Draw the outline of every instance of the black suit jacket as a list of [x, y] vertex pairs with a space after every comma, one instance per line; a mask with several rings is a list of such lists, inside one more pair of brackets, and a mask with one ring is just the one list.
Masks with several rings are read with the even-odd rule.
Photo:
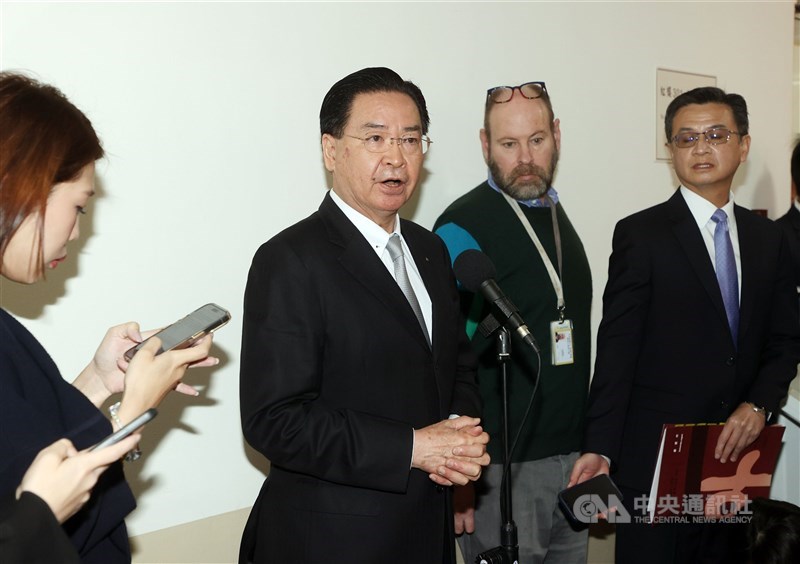
[[11, 497], [0, 505], [0, 562], [9, 563], [42, 564], [80, 564], [80, 557], [45, 501], [30, 492], [23, 492], [18, 501]]
[[423, 471], [410, 470], [413, 430], [446, 419], [452, 413], [478, 416], [480, 405], [474, 378], [474, 361], [459, 315], [459, 301], [447, 251], [438, 237], [403, 219], [400, 227], [432, 301], [433, 323], [431, 350], [403, 293], [367, 241], [327, 195], [318, 212], [274, 237], [259, 249], [252, 263], [245, 296], [241, 369], [241, 414], [245, 439], [271, 461], [272, 467], [243, 536], [241, 561], [286, 562], [450, 562], [453, 556], [452, 527], [448, 490], [436, 487]]
[[782, 229], [786, 236], [792, 251], [792, 260], [795, 276], [796, 285], [800, 287], [800, 211], [793, 204], [787, 213], [783, 216], [775, 221], [779, 228]]
[[733, 342], [716, 276], [701, 234], [679, 190], [667, 202], [624, 219], [616, 227], [604, 301], [604, 312], [598, 335], [596, 367], [590, 394], [584, 450], [610, 456], [618, 484], [640, 491], [649, 491], [663, 423], [723, 422], [742, 401], [750, 401], [776, 412], [800, 361], [800, 328], [798, 324], [798, 306], [789, 263], [789, 250], [785, 238], [772, 223], [736, 205], [735, 209], [742, 268], [739, 339]]
[[[0, 308], [0, 431], [0, 498], [13, 495], [25, 472], [40, 449], [63, 437], [70, 439], [79, 451], [96, 443], [112, 431], [110, 422], [79, 390], [63, 380], [54, 362], [35, 338], [8, 313]], [[101, 475], [89, 502], [62, 526], [85, 563], [109, 564], [129, 562], [131, 558], [124, 518], [135, 506], [134, 498], [124, 478], [121, 463], [115, 463]]]

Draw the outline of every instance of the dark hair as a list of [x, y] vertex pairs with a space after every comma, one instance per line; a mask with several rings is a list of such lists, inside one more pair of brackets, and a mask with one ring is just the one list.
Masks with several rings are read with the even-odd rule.
[[324, 98], [320, 111], [320, 126], [321, 134], [329, 134], [338, 139], [344, 134], [344, 129], [350, 117], [353, 102], [357, 95], [366, 93], [385, 92], [396, 92], [408, 95], [414, 102], [418, 109], [422, 125], [422, 133], [427, 134], [430, 121], [424, 97], [420, 89], [412, 82], [403, 80], [396, 72], [384, 67], [364, 68], [345, 77], [333, 85]]
[[[535, 99], [542, 100], [545, 105], [548, 112], [551, 131], [555, 119], [554, 112], [549, 94], [546, 89], [543, 89], [540, 97]], [[484, 115], [484, 129], [488, 138], [491, 138], [489, 123], [489, 116], [492, 108], [498, 104], [491, 101], [491, 99], [487, 94], [486, 99]]]
[[[88, 118], [57, 89], [20, 74], [3, 71], [0, 75], [0, 260], [11, 239], [27, 216], [38, 212], [43, 219], [50, 192], [54, 185], [76, 179], [84, 167], [102, 157], [104, 153], [99, 140]], [[40, 222], [38, 258], [41, 263], [44, 222]]]
[[752, 503], [753, 513], [748, 532], [750, 548], [750, 561], [754, 563], [765, 564], [797, 563], [800, 558], [800, 507], [790, 503], [766, 498], [755, 498]]
[[798, 138], [795, 143], [794, 149], [792, 153], [790, 169], [791, 171], [791, 178], [794, 183], [795, 187], [800, 191], [800, 138]]
[[672, 128], [674, 118], [678, 110], [688, 105], [716, 103], [726, 105], [731, 108], [740, 139], [749, 133], [749, 122], [746, 102], [742, 96], [734, 93], [728, 94], [721, 89], [714, 87], [699, 87], [683, 93], [673, 99], [666, 110], [665, 121], [665, 131], [668, 144], [673, 137]]

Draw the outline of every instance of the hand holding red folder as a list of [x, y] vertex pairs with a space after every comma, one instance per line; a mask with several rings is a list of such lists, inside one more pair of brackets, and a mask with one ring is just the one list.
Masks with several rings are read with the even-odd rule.
[[764, 412], [754, 410], [752, 405], [748, 403], [742, 403], [727, 420], [717, 442], [714, 457], [724, 463], [730, 457], [731, 461], [735, 462], [742, 451], [758, 438], [766, 423], [766, 416]]

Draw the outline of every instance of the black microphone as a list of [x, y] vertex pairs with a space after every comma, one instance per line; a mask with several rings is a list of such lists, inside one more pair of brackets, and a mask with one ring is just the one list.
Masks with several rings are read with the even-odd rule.
[[456, 259], [453, 266], [456, 277], [467, 290], [474, 292], [480, 291], [492, 307], [492, 313], [500, 319], [500, 324], [516, 334], [526, 343], [532, 347], [537, 354], [540, 352], [539, 347], [517, 308], [503, 292], [495, 281], [496, 269], [490, 258], [483, 253], [474, 249], [469, 249], [462, 252]]

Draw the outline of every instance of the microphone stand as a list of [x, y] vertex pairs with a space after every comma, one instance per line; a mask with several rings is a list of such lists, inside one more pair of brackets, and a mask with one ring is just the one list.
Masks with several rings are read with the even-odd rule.
[[500, 327], [497, 331], [497, 349], [498, 367], [501, 379], [502, 395], [502, 431], [503, 463], [503, 476], [501, 482], [500, 500], [502, 521], [500, 534], [501, 545], [481, 553], [476, 557], [475, 564], [518, 564], [519, 553], [517, 527], [512, 516], [512, 484], [510, 472], [509, 415], [509, 398], [507, 368], [507, 364], [511, 354], [510, 332], [504, 327]]

